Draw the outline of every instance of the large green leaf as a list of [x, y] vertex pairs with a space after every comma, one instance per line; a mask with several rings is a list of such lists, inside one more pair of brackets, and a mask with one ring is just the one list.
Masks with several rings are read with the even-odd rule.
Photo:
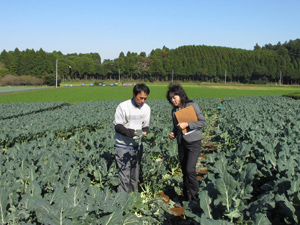
[[206, 190], [199, 192], [200, 206], [204, 212], [207, 218], [208, 218], [212, 219], [212, 215], [211, 214], [212, 210], [210, 205], [212, 201], [213, 200], [209, 197], [208, 192], [209, 191]]
[[238, 184], [238, 189], [240, 189], [240, 197], [241, 195], [243, 199], [249, 199], [253, 196], [251, 194], [253, 190], [252, 184], [253, 185], [254, 178], [257, 172], [257, 165], [253, 163], [248, 163], [250, 164], [247, 164], [246, 168], [239, 173], [238, 180], [240, 184], [239, 186]]
[[295, 221], [292, 221], [298, 223], [298, 218], [296, 214], [296, 209], [292, 202], [289, 201], [284, 194], [280, 195], [278, 193], [275, 198], [280, 207], [281, 211], [281, 212], [284, 216], [289, 218]]
[[37, 216], [39, 222], [47, 224], [50, 223], [61, 225], [67, 224], [67, 225], [75, 223], [78, 219], [79, 218], [84, 215], [85, 211], [85, 207], [79, 206], [73, 207], [70, 203], [69, 195], [63, 195], [59, 197], [61, 198], [57, 198], [55, 204], [51, 205], [50, 206], [49, 202], [43, 199], [37, 201], [35, 209]]
[[265, 157], [265, 160], [267, 164], [268, 166], [268, 164], [272, 165], [273, 169], [276, 169], [277, 163], [276, 156], [273, 152], [270, 152], [266, 153], [264, 157]]
[[9, 203], [9, 195], [8, 191], [4, 190], [6, 189], [0, 188], [0, 221], [2, 225], [3, 223], [3, 225], [7, 223], [7, 207]]
[[253, 201], [250, 205], [249, 211], [251, 215], [254, 215], [258, 213], [265, 212], [269, 210], [274, 209], [276, 205], [275, 198], [275, 196], [273, 192], [268, 193], [270, 194], [265, 194], [261, 196], [255, 201]]
[[255, 215], [255, 218], [253, 222], [253, 225], [270, 225], [272, 224], [268, 219], [266, 215], [261, 213], [259, 213]]
[[[103, 194], [101, 199], [99, 199], [101, 202], [101, 209], [104, 211], [102, 212], [109, 213], [116, 211], [114, 210], [119, 210], [126, 201], [127, 192], [110, 193], [108, 192]], [[101, 200], [102, 198], [102, 201]]]
[[101, 225], [117, 225], [122, 224], [123, 216], [123, 211], [119, 209], [118, 209], [114, 211], [108, 215], [102, 217], [99, 222], [100, 222]]
[[56, 202], [56, 200], [62, 196], [64, 192], [64, 186], [60, 185], [62, 186], [57, 187], [54, 191], [55, 192], [51, 193], [45, 194], [45, 199], [47, 199], [49, 201], [50, 205]]
[[217, 156], [218, 157], [214, 160], [216, 160], [214, 164], [215, 165], [208, 168], [213, 171], [213, 172], [218, 174], [218, 173], [220, 174], [227, 171], [228, 165], [228, 159], [226, 158], [226, 154], [224, 152], [220, 152]]
[[202, 215], [200, 219], [200, 220], [199, 224], [208, 225], [232, 225], [234, 224], [225, 220], [219, 220], [209, 219]]
[[290, 182], [291, 182], [291, 186], [289, 190], [287, 190], [287, 193], [292, 196], [293, 195], [296, 193], [300, 193], [300, 181], [299, 177], [300, 175], [295, 175], [297, 176], [294, 176]]
[[[190, 218], [194, 220], [195, 222], [200, 223], [200, 217], [197, 215], [193, 213], [189, 210], [185, 210], [184, 213], [185, 216]], [[189, 206], [185, 206], [184, 204], [184, 208], [186, 208]]]
[[141, 218], [140, 220], [135, 214], [131, 213], [126, 213], [128, 214], [124, 214], [126, 215], [124, 216], [121, 224], [124, 225], [142, 225], [144, 224], [142, 220], [141, 222]]
[[215, 182], [215, 186], [218, 191], [219, 191], [218, 199], [214, 201], [216, 206], [219, 202], [220, 203], [225, 206], [227, 211], [230, 211], [231, 205], [232, 207], [233, 200], [236, 195], [236, 188], [238, 184], [237, 182], [229, 173], [226, 172], [222, 173], [220, 178], [218, 178]]

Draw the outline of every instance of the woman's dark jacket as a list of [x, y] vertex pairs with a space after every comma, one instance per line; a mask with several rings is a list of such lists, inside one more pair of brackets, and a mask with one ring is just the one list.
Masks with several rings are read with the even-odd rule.
[[191, 105], [192, 105], [195, 111], [198, 118], [198, 121], [194, 122], [188, 122], [190, 130], [192, 130], [199, 129], [195, 131], [188, 134], [183, 135], [181, 129], [177, 126], [178, 122], [174, 113], [180, 109], [178, 107], [174, 107], [172, 110], [172, 116], [174, 128], [173, 127], [173, 132], [175, 136], [177, 139], [178, 144], [181, 144], [181, 139], [189, 143], [203, 139], [202, 137], [201, 128], [205, 127], [206, 126], [206, 122], [200, 109], [196, 102], [188, 102], [182, 107], [185, 108]]

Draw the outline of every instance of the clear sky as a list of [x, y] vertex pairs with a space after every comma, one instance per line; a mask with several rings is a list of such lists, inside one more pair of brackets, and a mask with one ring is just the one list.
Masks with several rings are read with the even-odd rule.
[[102, 60], [107, 59], [116, 59], [122, 51], [126, 55], [128, 51], [137, 53], [144, 52], [148, 55], [151, 50], [165, 46], [172, 49], [185, 45], [196, 45], [219, 46], [252, 50], [256, 43], [260, 45], [282, 43], [300, 38], [300, 0], [174, 0], [72, 0], [0, 0], [0, 51], [13, 51], [16, 47], [21, 51], [28, 49], [38, 50], [42, 48], [46, 52], [60, 51], [64, 54], [73, 53], [87, 53], [96, 52], [100, 54]]

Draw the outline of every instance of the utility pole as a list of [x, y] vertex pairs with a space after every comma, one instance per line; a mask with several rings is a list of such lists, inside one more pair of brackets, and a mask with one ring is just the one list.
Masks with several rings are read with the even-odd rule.
[[172, 69], [172, 82], [173, 84], [173, 79], [174, 71]]
[[57, 89], [57, 84], [58, 70], [58, 60], [56, 58], [56, 87]]
[[225, 86], [226, 84], [226, 69], [225, 71]]
[[280, 71], [280, 75], [279, 86], [281, 86], [282, 82], [282, 71]]
[[119, 70], [119, 84], [120, 82], [120, 68]]

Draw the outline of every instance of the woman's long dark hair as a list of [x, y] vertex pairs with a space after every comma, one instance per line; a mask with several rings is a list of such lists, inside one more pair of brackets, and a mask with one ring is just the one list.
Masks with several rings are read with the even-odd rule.
[[172, 99], [170, 97], [170, 93], [173, 93], [175, 95], [179, 95], [181, 100], [182, 105], [184, 105], [189, 102], [192, 102], [192, 100], [188, 98], [188, 97], [185, 91], [180, 84], [170, 84], [167, 92], [166, 97], [169, 102], [169, 103], [173, 105], [172, 103]]

